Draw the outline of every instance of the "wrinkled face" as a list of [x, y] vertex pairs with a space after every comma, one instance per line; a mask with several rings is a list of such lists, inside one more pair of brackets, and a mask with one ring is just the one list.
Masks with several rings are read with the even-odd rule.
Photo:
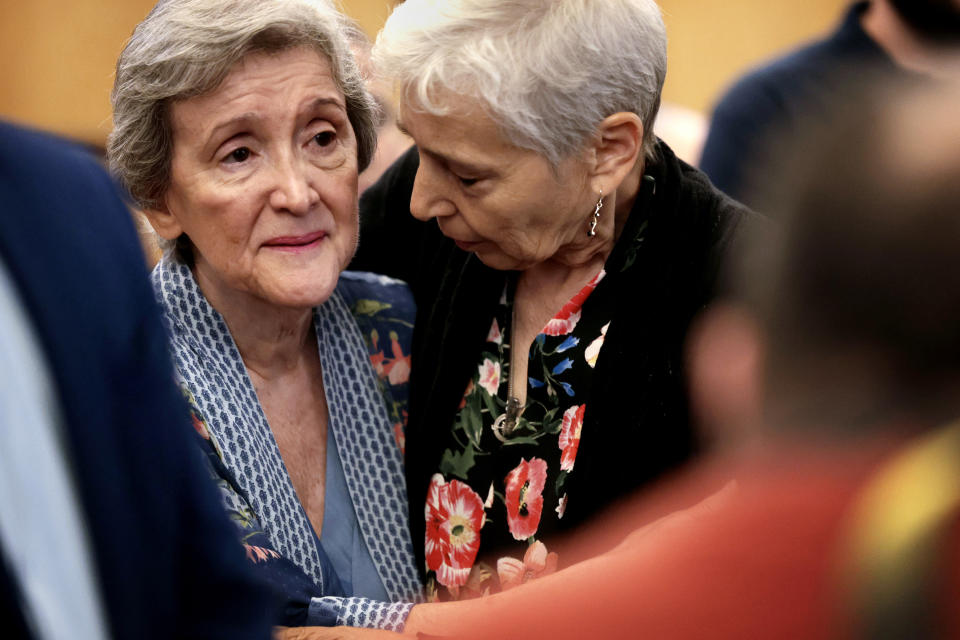
[[552, 258], [561, 250], [582, 242], [586, 237], [587, 223], [598, 196], [588, 185], [586, 162], [578, 156], [565, 160], [556, 172], [540, 154], [511, 145], [503, 139], [493, 120], [474, 103], [448, 94], [445, 103], [451, 108], [446, 115], [438, 116], [418, 110], [410, 97], [401, 104], [399, 124], [414, 140], [419, 149], [420, 161], [410, 205], [412, 215], [421, 220], [436, 219], [441, 231], [462, 249], [473, 253], [488, 266], [498, 269], [525, 269]]
[[215, 91], [173, 104], [170, 113], [173, 132], [172, 179], [164, 200], [171, 229], [157, 229], [165, 238], [185, 233], [193, 246], [195, 274], [203, 292], [211, 300], [255, 298], [277, 306], [304, 308], [317, 305], [330, 295], [340, 273], [355, 252], [358, 233], [357, 184], [357, 144], [346, 110], [345, 99], [333, 80], [328, 60], [306, 47], [273, 54], [253, 53], [241, 61]]

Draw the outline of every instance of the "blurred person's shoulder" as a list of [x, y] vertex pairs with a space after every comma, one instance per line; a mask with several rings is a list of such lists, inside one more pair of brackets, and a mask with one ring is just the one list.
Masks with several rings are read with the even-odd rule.
[[[0, 183], [3, 198], [9, 206], [12, 200], [31, 213], [29, 221], [35, 224], [48, 224], [71, 229], [70, 233], [80, 233], [78, 240], [97, 241], [97, 234], [112, 230], [124, 233], [133, 229], [121, 190], [95, 155], [95, 150], [78, 142], [59, 137], [53, 134], [0, 121]], [[8, 206], [7, 211], [16, 211], [16, 207]]]
[[875, 63], [889, 62], [885, 53], [866, 33], [859, 22], [868, 5], [868, 2], [858, 2], [849, 8], [837, 27], [825, 36], [809, 41], [750, 70], [733, 83], [717, 104], [716, 111], [730, 110], [741, 104], [756, 111], [758, 105], [754, 101], [759, 99], [770, 108], [790, 109], [793, 97], [811, 89], [810, 82], [816, 82], [846, 73], [854, 65], [858, 66], [871, 61]]
[[154, 312], [152, 294], [146, 279], [146, 266], [131, 216], [119, 188], [96, 157], [81, 144], [12, 124], [0, 122], [0, 201], [4, 217], [0, 230], [0, 254], [6, 262], [27, 306], [39, 321], [55, 332], [56, 323], [79, 322], [79, 313], [90, 319], [86, 330], [102, 337], [106, 345], [120, 345], [125, 340], [135, 340], [130, 325], [115, 326], [92, 320], [99, 313], [127, 313], [138, 319]]
[[119, 190], [95, 156], [95, 150], [76, 141], [66, 139], [50, 133], [29, 128], [0, 120], [0, 182], [6, 190], [14, 190], [21, 195], [41, 197], [47, 202], [59, 196], [70, 186], [73, 190], [101, 190], [102, 195], [119, 200]]

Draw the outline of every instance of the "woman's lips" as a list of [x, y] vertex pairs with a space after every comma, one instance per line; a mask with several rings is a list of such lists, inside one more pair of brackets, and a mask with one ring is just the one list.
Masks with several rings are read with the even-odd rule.
[[283, 236], [273, 238], [264, 243], [264, 246], [275, 250], [296, 253], [312, 249], [321, 243], [328, 234], [324, 231], [318, 231], [298, 236]]
[[442, 223], [441, 218], [437, 218], [437, 223], [440, 230], [444, 235], [455, 243], [457, 247], [464, 251], [470, 252], [476, 247], [481, 244], [481, 241], [472, 241], [462, 240], [447, 232]]

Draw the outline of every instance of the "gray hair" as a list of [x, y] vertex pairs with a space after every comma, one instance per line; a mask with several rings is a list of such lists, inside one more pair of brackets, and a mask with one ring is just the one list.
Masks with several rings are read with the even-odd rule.
[[348, 116], [358, 142], [358, 168], [361, 172], [370, 162], [376, 146], [377, 109], [364, 84], [347, 41], [348, 34], [357, 27], [336, 10], [328, 0], [161, 0], [136, 28], [118, 59], [112, 95], [113, 129], [107, 140], [107, 152], [111, 168], [127, 188], [139, 207], [158, 208], [170, 183], [173, 134], [169, 110], [171, 103], [204, 94], [217, 88], [234, 66], [250, 53], [282, 51], [305, 45], [312, 48], [330, 61], [333, 78], [345, 98]]
[[539, 152], [556, 168], [563, 158], [580, 149], [596, 132], [596, 127], [605, 117], [621, 111], [637, 113], [644, 125], [643, 149], [646, 157], [654, 156], [656, 139], [653, 130], [666, 71], [666, 32], [658, 6], [653, 0], [407, 0], [393, 11], [378, 37], [372, 57], [378, 74], [394, 81], [417, 103], [417, 108], [439, 116], [447, 112], [436, 99], [437, 91], [448, 91], [480, 100], [498, 123], [506, 139], [517, 146]]

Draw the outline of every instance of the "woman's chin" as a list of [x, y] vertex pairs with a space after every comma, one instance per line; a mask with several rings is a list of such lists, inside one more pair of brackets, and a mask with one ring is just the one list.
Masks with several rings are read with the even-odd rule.
[[497, 251], [474, 251], [476, 257], [486, 266], [496, 270], [524, 270], [533, 264]]
[[319, 274], [304, 273], [292, 274], [275, 282], [274, 286], [269, 288], [266, 298], [269, 302], [279, 307], [304, 309], [319, 306], [328, 300], [336, 287], [339, 276], [339, 269], [335, 272]]
[[268, 264], [264, 262], [260, 271], [262, 288], [268, 300], [279, 306], [304, 308], [317, 306], [329, 299], [337, 284], [342, 268], [341, 257], [330, 252], [325, 253], [307, 260], [302, 256], [291, 257], [287, 256]]

